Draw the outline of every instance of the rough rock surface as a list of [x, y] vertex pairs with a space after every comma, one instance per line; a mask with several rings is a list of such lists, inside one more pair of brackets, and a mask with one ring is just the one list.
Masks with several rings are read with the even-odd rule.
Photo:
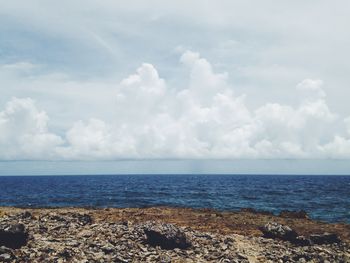
[[153, 222], [148, 225], [146, 225], [144, 231], [146, 235], [147, 239], [147, 243], [154, 247], [159, 246], [164, 249], [176, 249], [174, 248], [186, 249], [190, 247], [191, 243], [185, 233], [179, 228], [171, 224], [157, 223]]
[[[205, 229], [215, 218], [218, 227], [225, 218], [225, 215], [218, 212], [208, 211], [200, 212], [202, 216], [202, 224], [197, 226], [201, 229], [195, 229], [194, 225], [187, 226], [182, 223], [171, 223], [161, 218], [162, 213], [172, 212], [172, 219], [177, 218], [177, 213], [186, 213], [181, 209], [156, 208], [158, 212], [153, 215], [154, 209], [139, 209], [133, 214], [129, 213], [126, 221], [113, 217], [117, 214], [135, 210], [111, 209], [89, 209], [63, 208], [61, 209], [34, 209], [25, 215], [21, 209], [3, 209], [4, 215], [0, 216], [0, 226], [22, 224], [29, 234], [28, 241], [25, 245], [17, 249], [0, 246], [0, 262], [252, 262], [350, 262], [350, 247], [348, 241], [344, 242], [344, 238], [339, 242], [329, 244], [301, 246], [283, 240], [266, 238], [250, 234], [244, 235], [226, 232], [214, 231], [210, 228]], [[177, 245], [185, 242], [190, 245], [185, 248], [181, 247], [162, 248], [161, 243], [150, 243], [150, 238], [146, 231], [154, 231], [164, 238], [173, 242]], [[188, 215], [199, 212], [194, 210], [185, 210]], [[243, 213], [245, 219], [249, 214]], [[306, 238], [311, 238], [309, 234]]]
[[335, 233], [311, 234], [308, 239], [304, 236], [299, 236], [297, 232], [289, 227], [275, 222], [270, 222], [259, 229], [262, 231], [264, 237], [269, 238], [274, 238], [283, 240], [288, 241], [294, 244], [304, 246], [313, 245], [315, 244], [320, 245], [327, 244], [340, 243], [341, 241], [338, 235]]
[[310, 239], [312, 242], [312, 243], [320, 245], [324, 244], [328, 244], [337, 243], [341, 242], [341, 241], [337, 235], [338, 234], [332, 233], [324, 233], [322, 234], [316, 234], [310, 235]]
[[27, 243], [28, 234], [23, 224], [16, 224], [15, 222], [8, 224], [0, 224], [0, 246], [4, 246], [10, 248], [16, 249], [21, 247]]
[[268, 222], [267, 224], [260, 228], [265, 238], [276, 238], [287, 241], [295, 241], [298, 235], [295, 230], [292, 229], [288, 226], [283, 225], [275, 222]]

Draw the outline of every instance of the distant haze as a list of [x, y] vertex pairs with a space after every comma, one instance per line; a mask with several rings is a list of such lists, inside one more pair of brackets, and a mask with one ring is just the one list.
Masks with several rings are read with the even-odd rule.
[[111, 175], [122, 174], [126, 175], [135, 174], [213, 174], [275, 175], [350, 175], [350, 163], [346, 160], [165, 160], [130, 160], [108, 161], [42, 161], [6, 161], [0, 162], [0, 176], [25, 175]]

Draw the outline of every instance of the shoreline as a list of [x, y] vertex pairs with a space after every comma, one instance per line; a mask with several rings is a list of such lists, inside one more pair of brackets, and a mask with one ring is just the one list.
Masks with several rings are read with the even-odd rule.
[[[303, 211], [296, 212], [286, 211], [278, 216], [269, 213], [248, 208], [238, 212], [222, 212], [212, 209], [174, 208], [175, 207], [163, 207], [135, 208], [36, 208], [0, 207], [0, 244], [2, 234], [20, 223], [26, 236], [25, 244], [15, 248], [0, 247], [0, 261], [9, 262], [37, 261], [44, 262], [199, 262], [277, 262], [328, 262], [350, 262], [350, 225], [346, 223], [329, 223], [311, 220]], [[161, 244], [150, 240], [149, 233], [156, 233], [162, 240]], [[266, 232], [275, 224], [281, 233]], [[282, 231], [295, 234], [292, 238]], [[324, 232], [331, 233], [325, 236]]]
[[350, 219], [346, 220], [327, 220], [313, 217], [309, 211], [301, 210], [287, 210], [273, 211], [248, 207], [244, 207], [235, 209], [221, 209], [210, 207], [196, 207], [176, 205], [149, 205], [128, 207], [106, 206], [98, 206], [94, 205], [88, 206], [53, 206], [38, 206], [4, 205], [0, 207], [0, 213], [2, 209], [3, 210], [21, 209], [22, 210], [50, 210], [73, 209], [98, 210], [107, 210], [111, 209], [115, 210], [134, 209], [158, 209], [156, 208], [164, 209], [180, 209], [198, 211], [212, 211], [217, 213], [228, 214], [234, 214], [246, 212], [250, 212], [254, 214], [269, 215], [277, 217], [288, 217], [284, 215], [287, 213], [296, 214], [301, 212], [304, 213], [309, 220], [316, 222], [328, 224], [341, 224], [350, 225]]
[[[139, 221], [161, 220], [165, 222], [181, 224], [197, 228], [196, 224], [202, 224], [205, 222], [204, 229], [211, 231], [213, 224], [224, 226], [219, 232], [228, 233], [239, 233], [246, 230], [249, 234], [253, 233], [258, 236], [256, 229], [263, 224], [272, 221], [284, 224], [289, 224], [299, 230], [303, 233], [308, 234], [322, 229], [329, 232], [335, 232], [344, 238], [344, 240], [350, 243], [350, 223], [344, 222], [330, 222], [313, 219], [304, 210], [294, 211], [284, 210], [277, 214], [264, 210], [259, 210], [252, 208], [242, 208], [239, 210], [220, 210], [212, 208], [196, 208], [177, 206], [163, 206], [130, 207], [124, 208], [113, 207], [73, 206], [59, 207], [61, 206], [39, 207], [5, 206], [0, 206], [0, 217], [7, 214], [20, 213], [24, 211], [28, 211], [35, 215], [43, 213], [49, 213], [56, 212], [60, 213], [73, 212], [86, 213], [94, 217], [98, 222], [101, 221], [102, 217], [106, 220], [117, 220], [122, 221], [129, 217], [128, 221], [141, 222]], [[230, 221], [235, 221], [235, 224], [230, 224]]]

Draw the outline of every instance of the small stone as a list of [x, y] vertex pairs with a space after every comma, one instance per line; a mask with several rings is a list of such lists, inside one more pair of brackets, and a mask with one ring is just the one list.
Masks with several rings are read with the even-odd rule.
[[105, 246], [101, 248], [104, 253], [109, 254], [114, 252], [115, 250], [115, 248], [111, 246]]
[[91, 237], [94, 233], [93, 231], [89, 230], [81, 230], [83, 231], [79, 232], [77, 236], [80, 237]]
[[24, 219], [32, 219], [33, 218], [32, 214], [28, 211], [26, 211], [24, 212], [20, 214], [19, 213], [19, 218]]
[[78, 214], [77, 217], [79, 222], [83, 225], [91, 224], [93, 220], [92, 219], [90, 215], [86, 214]]
[[3, 263], [3, 261], [6, 262], [11, 260], [11, 255], [7, 253], [3, 254], [0, 254], [0, 259]]

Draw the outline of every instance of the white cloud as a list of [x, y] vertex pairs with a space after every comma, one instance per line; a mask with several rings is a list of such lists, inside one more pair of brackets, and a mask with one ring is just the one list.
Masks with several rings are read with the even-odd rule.
[[79, 121], [74, 124], [72, 128], [67, 132], [66, 137], [67, 142], [69, 146], [68, 148], [62, 148], [62, 153], [65, 158], [74, 158], [75, 156], [88, 157], [93, 157], [101, 155], [104, 157], [104, 153], [108, 151], [111, 146], [110, 136], [111, 136], [107, 125], [103, 121], [95, 119], [91, 119], [86, 123]]
[[347, 139], [343, 137], [339, 136], [335, 136], [334, 140], [331, 142], [323, 146], [322, 149], [328, 157], [336, 159], [344, 159], [342, 158], [348, 159], [350, 155], [350, 138]]
[[303, 98], [307, 100], [308, 99], [312, 100], [317, 99], [321, 99], [326, 97], [326, 94], [324, 90], [322, 89], [323, 81], [321, 80], [306, 79], [304, 80], [296, 86], [296, 89], [302, 94], [300, 94]]
[[166, 96], [166, 86], [164, 80], [160, 78], [156, 69], [150, 64], [144, 64], [138, 68], [136, 74], [133, 74], [121, 81], [117, 89], [117, 117], [122, 120], [127, 119], [129, 122], [131, 118], [135, 122], [146, 119], [152, 118], [154, 114], [159, 113], [166, 104], [164, 100]]
[[121, 81], [115, 88], [115, 106], [105, 111], [113, 110], [112, 118], [106, 120], [91, 118], [87, 121], [77, 121], [65, 134], [63, 138], [50, 132], [48, 128], [48, 118], [45, 112], [38, 110], [31, 99], [13, 99], [6, 106], [4, 111], [0, 113], [0, 142], [2, 159], [85, 159], [156, 158], [314, 158], [350, 158], [349, 144], [350, 138], [350, 118], [342, 120], [338, 115], [332, 112], [326, 102], [326, 94], [323, 89], [321, 80], [305, 79], [297, 85], [294, 92], [299, 93], [299, 104], [295, 106], [269, 102], [253, 111], [246, 105], [246, 96], [236, 94], [228, 81], [228, 73], [215, 73], [212, 65], [198, 53], [187, 51], [179, 58], [189, 74], [187, 87], [182, 89], [169, 87], [165, 80], [161, 78], [153, 65], [144, 63], [132, 74]]
[[343, 121], [345, 121], [346, 127], [348, 134], [349, 136], [350, 134], [350, 117], [348, 117]]
[[14, 98], [6, 104], [4, 111], [0, 112], [0, 159], [44, 159], [57, 158], [55, 151], [56, 146], [62, 144], [63, 140], [58, 136], [49, 132], [47, 127], [48, 123], [48, 117], [44, 111], [39, 111], [32, 100], [28, 98], [23, 99]]
[[212, 98], [217, 94], [221, 92], [226, 91], [228, 87], [227, 82], [227, 73], [218, 74], [213, 72], [212, 66], [205, 58], [201, 58], [199, 54], [191, 51], [187, 51], [180, 57], [180, 62], [189, 67], [190, 71], [189, 92], [191, 92], [192, 99], [201, 101], [199, 103], [209, 103]]

